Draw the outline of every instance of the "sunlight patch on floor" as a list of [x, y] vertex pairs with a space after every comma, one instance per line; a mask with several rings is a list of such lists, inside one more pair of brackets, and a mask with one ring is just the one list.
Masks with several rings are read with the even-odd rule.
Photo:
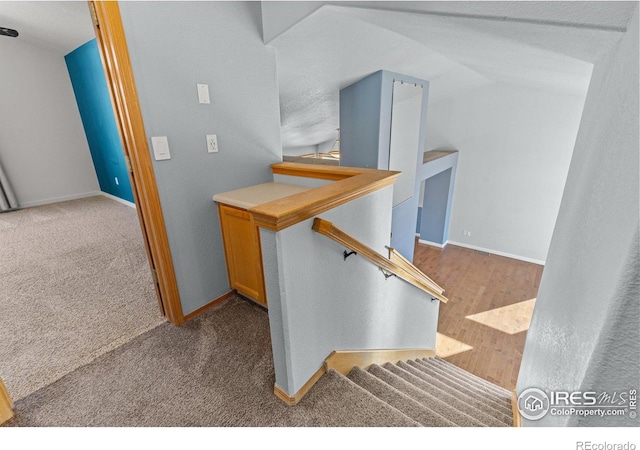
[[469, 345], [445, 335], [441, 333], [437, 333], [436, 340], [436, 357], [444, 358], [473, 349], [473, 347]]
[[530, 325], [532, 315], [535, 302], [535, 298], [510, 305], [467, 316], [465, 318], [481, 324], [511, 335], [519, 333], [528, 330]]

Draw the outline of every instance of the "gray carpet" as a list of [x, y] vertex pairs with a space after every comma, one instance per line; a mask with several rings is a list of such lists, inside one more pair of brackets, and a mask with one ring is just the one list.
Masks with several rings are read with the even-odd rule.
[[0, 375], [14, 400], [19, 400], [163, 322], [157, 302], [135, 209], [102, 196], [88, 198], [0, 214]]
[[16, 416], [6, 426], [247, 426], [341, 426], [345, 427], [370, 426], [418, 426], [416, 422], [334, 371], [324, 375], [299, 404], [293, 407], [287, 405], [273, 395], [274, 377], [267, 314], [263, 309], [238, 298], [233, 298], [180, 327], [166, 323], [148, 332], [16, 403], [15, 408]]
[[[274, 379], [267, 311], [246, 300], [234, 297], [180, 327], [164, 323], [16, 403], [16, 416], [4, 426], [23, 427], [50, 426], [169, 427], [201, 426], [212, 427], [320, 427], [506, 426], [491, 409], [481, 411], [464, 403], [465, 394], [450, 394], [433, 387], [425, 390], [392, 372], [401, 368], [394, 364], [384, 365], [390, 370], [374, 365], [367, 371], [355, 368], [347, 378], [334, 371], [326, 373], [296, 406], [288, 406], [273, 394]], [[456, 398], [459, 407], [452, 407], [450, 398]]]

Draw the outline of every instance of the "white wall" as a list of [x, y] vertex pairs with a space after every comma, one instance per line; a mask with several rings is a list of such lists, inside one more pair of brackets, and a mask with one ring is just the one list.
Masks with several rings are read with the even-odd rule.
[[[261, 34], [261, 11], [259, 2], [153, 2], [121, 2], [120, 7], [147, 136], [167, 136], [171, 154], [171, 160], [154, 161], [153, 166], [157, 183], [184, 314], [188, 314], [230, 290], [217, 211], [212, 195], [272, 180], [270, 164], [282, 161], [276, 64], [274, 51], [263, 44]], [[198, 83], [208, 84], [211, 104], [199, 104], [196, 87]], [[217, 134], [219, 153], [206, 153], [206, 134]]]
[[261, 11], [263, 22], [263, 39], [266, 44], [282, 33], [287, 30], [322, 6], [326, 2], [319, 2], [305, 1], [301, 2], [283, 1], [272, 1], [268, 2], [261, 2]]
[[[276, 233], [261, 228], [263, 262], [269, 307], [269, 316], [277, 385], [290, 395], [294, 395], [322, 365], [325, 358], [334, 350], [428, 348], [435, 348], [435, 342], [439, 303], [431, 300], [431, 296], [396, 277], [386, 279], [378, 267], [359, 255], [353, 255], [343, 260], [343, 246], [312, 230], [312, 218]], [[319, 215], [383, 255], [387, 254], [391, 227], [392, 187], [387, 187]]]
[[55, 53], [15, 39], [1, 38], [0, 46], [0, 159], [11, 182], [21, 207], [25, 207], [86, 196], [99, 192], [99, 186], [64, 58]]
[[[640, 366], [639, 260], [640, 252], [638, 241], [639, 217], [639, 125], [638, 12], [637, 8], [628, 30], [616, 47], [596, 63], [557, 221], [525, 346], [517, 387], [518, 394], [529, 387], [537, 387], [548, 392], [552, 390], [615, 391], [638, 389]], [[547, 426], [558, 425], [639, 426], [640, 420], [627, 417], [589, 418], [548, 416], [537, 422], [525, 421], [525, 425]]]
[[[439, 148], [459, 150], [459, 160], [450, 223], [449, 242], [479, 248], [487, 251], [541, 263], [546, 259], [584, 103], [583, 97], [541, 91], [500, 83], [496, 83], [446, 101], [430, 104], [427, 119], [427, 150]], [[462, 236], [465, 230], [471, 231], [471, 237]]]

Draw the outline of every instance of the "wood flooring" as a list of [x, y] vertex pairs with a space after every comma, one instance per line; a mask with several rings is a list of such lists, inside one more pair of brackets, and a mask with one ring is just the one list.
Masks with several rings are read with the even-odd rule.
[[441, 305], [438, 326], [437, 355], [463, 369], [509, 390], [515, 390], [525, 339], [544, 266], [449, 245], [442, 249], [416, 242], [413, 263], [444, 289], [449, 302]]

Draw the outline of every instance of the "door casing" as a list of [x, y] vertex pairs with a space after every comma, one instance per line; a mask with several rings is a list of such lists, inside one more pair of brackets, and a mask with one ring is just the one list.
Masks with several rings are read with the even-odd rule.
[[154, 278], [160, 308], [162, 312], [171, 323], [179, 325], [185, 322], [166, 229], [154, 172], [132, 69], [118, 3], [114, 1], [88, 1], [107, 82], [126, 160], [128, 161], [128, 170], [148, 258]]

